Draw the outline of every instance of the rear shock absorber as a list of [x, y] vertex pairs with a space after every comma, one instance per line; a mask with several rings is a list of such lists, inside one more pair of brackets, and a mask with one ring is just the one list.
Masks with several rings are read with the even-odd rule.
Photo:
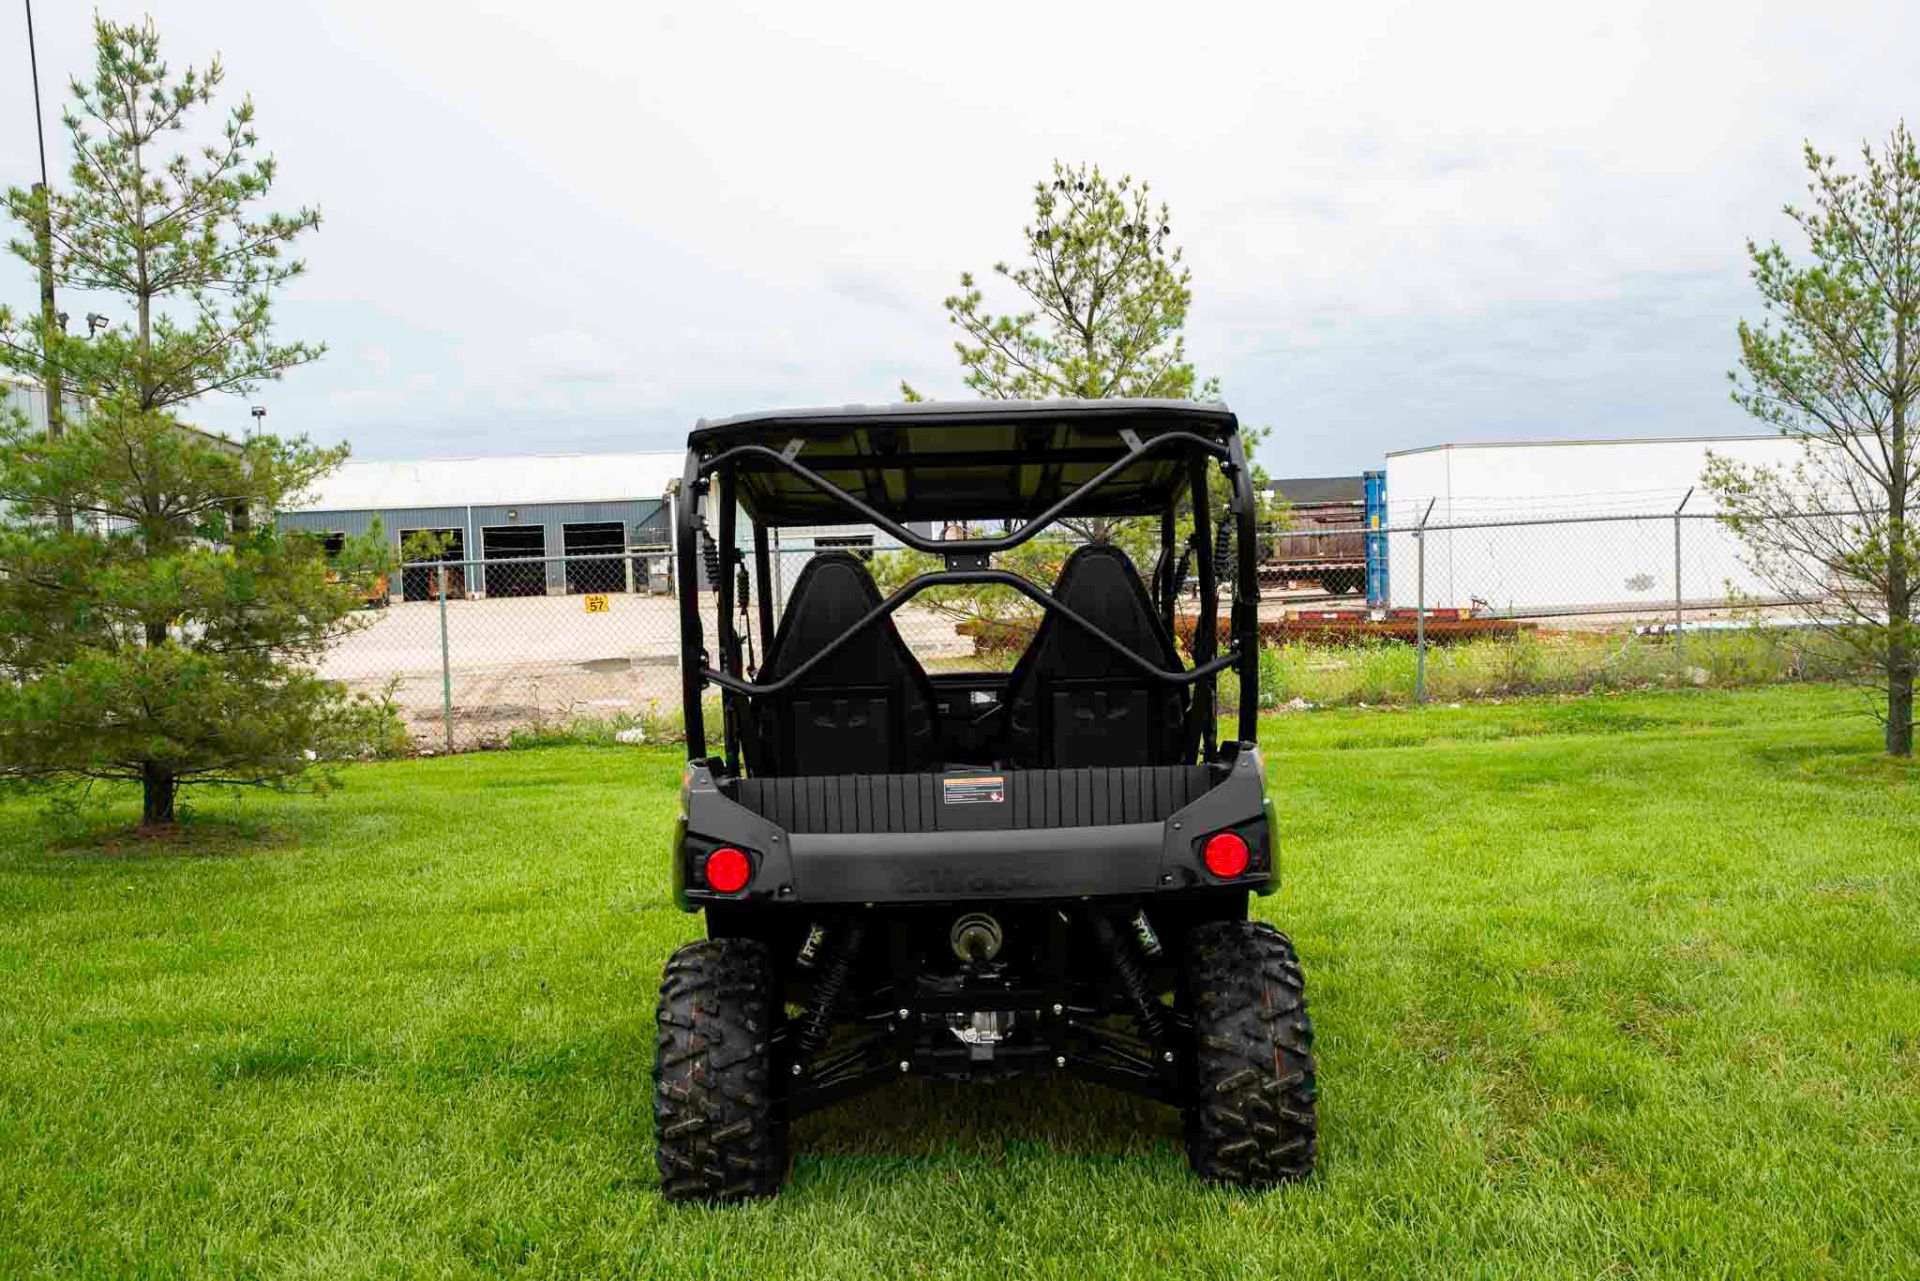
[[[1093, 915], [1094, 928], [1098, 939], [1107, 952], [1125, 992], [1134, 1005], [1139, 1022], [1148, 1039], [1157, 1043], [1165, 1039], [1167, 1009], [1156, 997], [1148, 981], [1136, 943], [1120, 931], [1105, 912], [1096, 911]], [[1152, 938], [1149, 926], [1147, 936]]]
[[[800, 1017], [796, 1042], [800, 1057], [812, 1056], [825, 1046], [831, 1034], [832, 1025], [864, 937], [864, 926], [856, 918], [842, 930], [837, 938], [829, 937], [825, 945], [826, 956], [821, 963], [810, 1001]], [[820, 949], [816, 931], [811, 931], [802, 952]]]
[[1233, 551], [1232, 540], [1235, 530], [1232, 513], [1228, 512], [1221, 516], [1215, 536], [1213, 548], [1214, 570], [1216, 583], [1228, 581], [1230, 568], [1233, 562]]

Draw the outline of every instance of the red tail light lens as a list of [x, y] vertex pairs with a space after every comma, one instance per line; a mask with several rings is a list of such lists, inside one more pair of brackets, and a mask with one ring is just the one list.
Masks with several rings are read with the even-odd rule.
[[1230, 879], [1238, 877], [1246, 871], [1250, 862], [1250, 852], [1246, 841], [1236, 832], [1226, 831], [1215, 834], [1207, 840], [1203, 850], [1203, 860], [1209, 872], [1217, 878]]
[[710, 888], [716, 892], [730, 894], [743, 890], [751, 878], [751, 863], [744, 851], [731, 847], [721, 847], [709, 854], [704, 867], [704, 878]]

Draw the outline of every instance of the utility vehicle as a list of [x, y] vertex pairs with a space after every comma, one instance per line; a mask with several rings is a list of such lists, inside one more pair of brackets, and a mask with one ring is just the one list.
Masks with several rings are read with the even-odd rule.
[[[1257, 580], [1254, 497], [1235, 417], [1223, 406], [1167, 400], [928, 403], [755, 414], [699, 424], [691, 434], [676, 518], [688, 763], [671, 854], [676, 902], [705, 916], [706, 934], [669, 960], [659, 993], [655, 1107], [658, 1167], [667, 1199], [728, 1201], [775, 1194], [784, 1180], [791, 1119], [907, 1075], [992, 1081], [1021, 1073], [1076, 1074], [1182, 1108], [1190, 1166], [1206, 1179], [1254, 1187], [1307, 1176], [1316, 1156], [1315, 1067], [1300, 964], [1286, 935], [1248, 917], [1249, 896], [1277, 888], [1275, 823], [1257, 747]], [[1044, 612], [1011, 671], [926, 671], [901, 638], [894, 613], [941, 584], [999, 585], [1027, 596]], [[865, 562], [844, 550], [815, 554], [798, 574], [777, 622], [769, 582], [775, 529], [864, 521], [941, 564], [882, 598]], [[1084, 542], [1045, 588], [994, 564], [994, 557], [1063, 528], [1064, 518], [1141, 518], [1158, 558], [1145, 578], [1117, 540]], [[1230, 670], [1239, 681], [1234, 733], [1219, 739], [1215, 683]], [[709, 754], [707, 689], [719, 695], [718, 753]], [[703, 579], [718, 597], [709, 638], [700, 605]], [[748, 568], [736, 512], [752, 524]], [[987, 527], [987, 536], [935, 537]]]

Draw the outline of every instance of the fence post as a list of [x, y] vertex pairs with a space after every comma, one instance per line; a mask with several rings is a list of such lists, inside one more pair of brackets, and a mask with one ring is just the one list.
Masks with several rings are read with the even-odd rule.
[[1415, 704], [1424, 704], [1424, 672], [1426, 651], [1424, 594], [1426, 557], [1424, 535], [1427, 523], [1437, 499], [1430, 499], [1428, 506], [1414, 532], [1417, 554], [1416, 635], [1416, 675]]
[[443, 722], [446, 750], [450, 755], [454, 749], [453, 741], [450, 672], [450, 663], [445, 562], [436, 569], [438, 588], [438, 598], [443, 684]]
[[1679, 659], [1683, 654], [1682, 532], [1682, 513], [1695, 489], [1691, 486], [1674, 512], [1674, 566], [1675, 572], [1674, 603], [1675, 656]]

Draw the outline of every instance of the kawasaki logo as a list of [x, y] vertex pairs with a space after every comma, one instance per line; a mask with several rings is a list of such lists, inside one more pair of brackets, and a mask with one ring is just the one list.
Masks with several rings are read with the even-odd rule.
[[986, 872], [953, 868], [922, 868], [896, 876], [892, 887], [895, 892], [910, 895], [1006, 894], [1045, 889], [1048, 884], [1044, 879], [1027, 872]]

